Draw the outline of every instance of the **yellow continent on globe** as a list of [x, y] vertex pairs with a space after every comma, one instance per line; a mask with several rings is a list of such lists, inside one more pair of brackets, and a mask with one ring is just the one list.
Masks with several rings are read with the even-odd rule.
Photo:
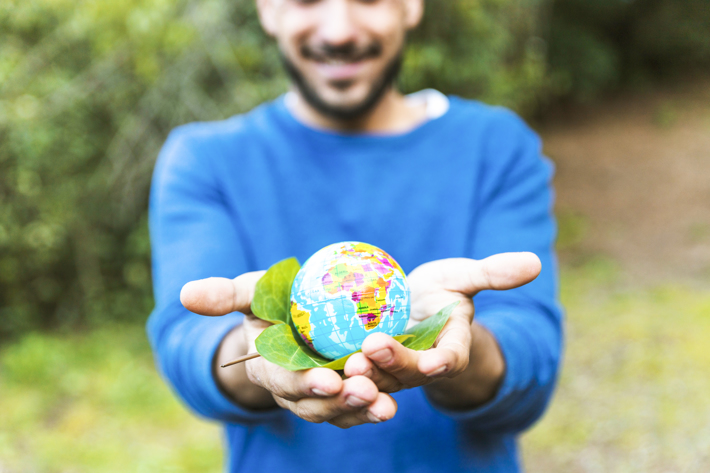
[[310, 312], [299, 308], [297, 302], [291, 302], [291, 316], [295, 326], [296, 326], [299, 333], [306, 343], [313, 349], [313, 343], [310, 331]]

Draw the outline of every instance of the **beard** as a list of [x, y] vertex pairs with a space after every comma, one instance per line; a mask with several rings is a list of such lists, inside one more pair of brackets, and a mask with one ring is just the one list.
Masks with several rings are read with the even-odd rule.
[[[374, 82], [365, 98], [357, 103], [345, 106], [331, 104], [324, 100], [318, 92], [289, 58], [280, 51], [281, 61], [291, 80], [307, 103], [318, 112], [323, 115], [339, 121], [352, 121], [365, 115], [378, 103], [385, 93], [394, 83], [401, 69], [403, 52], [400, 50], [396, 56], [388, 63], [380, 77]], [[327, 50], [320, 54], [313, 53], [310, 49], [304, 47], [301, 54], [305, 57], [322, 57], [347, 58], [348, 54], [343, 54], [337, 51], [333, 54]], [[375, 46], [368, 49], [362, 57], [378, 53], [379, 49]], [[341, 84], [334, 84], [337, 89], [345, 90], [350, 84], [346, 82]]]

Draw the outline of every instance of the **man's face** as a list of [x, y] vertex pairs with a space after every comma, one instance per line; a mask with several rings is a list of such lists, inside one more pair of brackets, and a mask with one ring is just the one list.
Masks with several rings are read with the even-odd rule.
[[345, 119], [356, 118], [369, 110], [379, 99], [395, 78], [398, 71], [406, 32], [417, 24], [421, 16], [422, 0], [258, 0], [262, 23], [267, 32], [276, 38], [287, 70], [301, 94], [313, 108], [328, 116]]

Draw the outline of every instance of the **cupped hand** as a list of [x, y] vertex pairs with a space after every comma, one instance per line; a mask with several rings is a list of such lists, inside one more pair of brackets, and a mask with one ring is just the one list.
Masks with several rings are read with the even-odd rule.
[[[379, 391], [373, 380], [357, 374], [344, 380], [333, 370], [322, 368], [291, 372], [260, 357], [232, 367], [215, 369], [218, 383], [238, 402], [248, 408], [265, 407], [264, 396], [268, 396], [279, 406], [310, 422], [318, 423], [327, 422], [342, 428], [346, 428], [365, 423], [377, 423], [393, 418], [398, 406], [392, 397]], [[237, 311], [245, 314], [243, 324], [225, 338], [217, 355], [217, 364], [256, 351], [255, 344], [256, 337], [271, 324], [255, 317], [250, 310], [257, 281], [263, 276], [264, 271], [243, 274], [234, 279], [211, 278], [190, 282], [183, 287], [180, 297], [182, 303], [187, 309], [200, 315], [219, 316]]]
[[363, 342], [362, 353], [352, 356], [348, 361], [344, 370], [346, 376], [364, 376], [372, 379], [382, 392], [395, 392], [401, 389], [425, 385], [439, 378], [453, 378], [468, 370], [472, 355], [476, 364], [472, 369], [484, 369], [490, 371], [490, 377], [502, 376], [504, 369], [504, 360], [491, 334], [478, 324], [472, 324], [474, 313], [473, 296], [484, 289], [505, 290], [521, 286], [535, 279], [541, 270], [540, 260], [533, 253], [503, 253], [480, 260], [461, 258], [444, 259], [423, 264], [411, 272], [408, 277], [411, 293], [411, 319], [417, 323], [431, 316], [447, 305], [456, 301], [460, 302], [450, 317], [431, 349], [422, 351], [408, 349], [391, 337], [381, 333], [372, 334]]

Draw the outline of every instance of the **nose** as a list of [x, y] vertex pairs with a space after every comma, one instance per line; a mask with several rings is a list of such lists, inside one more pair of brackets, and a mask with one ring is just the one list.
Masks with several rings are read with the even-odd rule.
[[332, 46], [339, 46], [354, 42], [356, 41], [357, 31], [355, 20], [352, 9], [350, 0], [326, 0], [326, 7], [322, 13], [319, 31], [320, 40]]

